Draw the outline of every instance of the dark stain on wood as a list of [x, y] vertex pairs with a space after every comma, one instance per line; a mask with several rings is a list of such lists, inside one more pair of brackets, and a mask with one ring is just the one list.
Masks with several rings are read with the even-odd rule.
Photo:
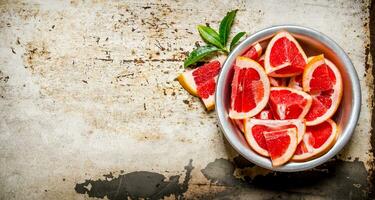
[[[256, 194], [256, 191], [261, 192], [264, 199], [303, 199], [308, 196], [320, 199], [364, 199], [368, 198], [369, 186], [367, 179], [368, 174], [363, 162], [358, 161], [357, 159], [351, 162], [333, 159], [322, 165], [307, 171], [291, 173], [271, 172], [266, 175], [259, 175], [252, 177], [242, 173], [242, 178], [238, 178], [234, 176], [235, 169], [239, 168], [237, 162], [224, 159], [217, 159], [210, 163], [201, 171], [206, 178], [213, 184], [223, 186], [226, 188], [223, 192], [219, 192], [215, 194], [206, 194], [213, 198], [224, 199], [239, 199], [252, 194]], [[255, 166], [249, 162], [240, 158], [236, 158], [234, 160], [241, 160], [241, 167], [249, 166], [249, 169]]]
[[175, 175], [171, 176], [167, 179], [164, 175], [158, 173], [146, 171], [138, 171], [120, 175], [121, 176], [116, 177], [111, 173], [103, 175], [104, 179], [94, 180], [86, 180], [82, 183], [76, 184], [75, 191], [80, 194], [86, 194], [90, 197], [102, 198], [106, 197], [111, 200], [129, 199], [161, 199], [169, 196], [174, 195], [176, 199], [183, 199], [184, 193], [188, 190], [189, 182], [191, 178], [191, 173], [194, 167], [192, 165], [192, 161], [191, 159], [186, 167], [185, 165], [185, 175], [183, 183], [179, 183], [180, 175]]

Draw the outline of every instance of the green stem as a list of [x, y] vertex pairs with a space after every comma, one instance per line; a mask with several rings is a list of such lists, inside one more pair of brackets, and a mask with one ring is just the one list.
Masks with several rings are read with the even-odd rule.
[[229, 54], [229, 52], [227, 48], [223, 48], [221, 49], [224, 53]]

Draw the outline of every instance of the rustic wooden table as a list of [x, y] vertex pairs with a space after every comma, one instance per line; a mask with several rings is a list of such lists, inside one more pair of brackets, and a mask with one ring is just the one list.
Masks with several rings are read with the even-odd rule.
[[[319, 0], [297, 1], [291, 0], [281, 1], [190, 1], [101, 1], [14, 1], [0, 0], [0, 199], [87, 199], [91, 197], [111, 199], [143, 198], [150, 199], [311, 199], [358, 199], [373, 198], [374, 169], [373, 152], [375, 141], [373, 116], [374, 74], [375, 44], [370, 45], [370, 34], [375, 39], [374, 15], [370, 20], [370, 1], [327, 1]], [[245, 30], [249, 34], [266, 27], [279, 24], [296, 24], [311, 27], [328, 35], [346, 50], [353, 62], [361, 80], [363, 102], [360, 120], [350, 144], [336, 158], [314, 170], [298, 173], [274, 173], [257, 167], [241, 158], [230, 146], [219, 129], [214, 111], [208, 114], [198, 99], [189, 95], [174, 78], [183, 71], [182, 63], [188, 52], [192, 50], [196, 41], [201, 41], [195, 25], [207, 23], [215, 27], [228, 10], [239, 8], [234, 31]]]

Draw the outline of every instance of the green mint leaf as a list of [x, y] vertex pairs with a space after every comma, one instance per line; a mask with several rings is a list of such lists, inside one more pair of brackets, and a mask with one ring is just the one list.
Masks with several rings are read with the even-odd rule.
[[206, 42], [209, 44], [211, 44], [221, 49], [224, 48], [223, 44], [221, 43], [219, 34], [213, 29], [212, 28], [207, 26], [200, 25], [197, 27], [199, 32], [201, 36], [204, 40]]
[[195, 49], [189, 54], [188, 58], [185, 59], [184, 63], [184, 67], [187, 67], [199, 61], [206, 56], [214, 52], [220, 51], [220, 49], [214, 46], [208, 45], [206, 46], [202, 46]]
[[234, 19], [236, 15], [237, 10], [234, 10], [227, 13], [227, 14], [222, 20], [219, 27], [219, 31], [220, 39], [223, 45], [226, 46], [230, 32]]
[[233, 38], [230, 45], [230, 51], [236, 46], [239, 41], [245, 34], [245, 32], [240, 32], [236, 34]]

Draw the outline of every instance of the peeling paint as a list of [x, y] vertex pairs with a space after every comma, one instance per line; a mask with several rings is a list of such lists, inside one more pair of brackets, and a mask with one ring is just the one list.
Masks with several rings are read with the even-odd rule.
[[176, 199], [182, 199], [189, 186], [189, 182], [193, 168], [191, 159], [189, 163], [185, 168], [185, 177], [182, 184], [179, 183], [180, 176], [178, 175], [170, 176], [167, 181], [165, 176], [161, 174], [153, 172], [143, 171], [132, 172], [115, 177], [111, 174], [103, 175], [106, 179], [102, 180], [87, 180], [83, 183], [76, 184], [75, 189], [76, 192], [82, 194], [86, 194], [90, 197], [102, 198], [106, 197], [110, 200], [117, 200], [130, 198], [135, 199], [143, 198], [148, 199], [161, 199], [169, 196], [174, 195]]
[[[356, 160], [351, 162], [334, 159], [312, 170], [302, 172], [290, 173], [270, 172], [263, 175], [260, 168], [256, 169], [261, 175], [252, 176], [243, 171], [242, 178], [236, 178], [233, 173], [237, 163], [224, 159], [217, 159], [209, 164], [202, 171], [205, 177], [210, 180], [213, 184], [217, 184], [227, 186], [225, 191], [216, 194], [214, 198], [221, 199], [240, 199], [249, 195], [256, 199], [299, 199], [309, 197], [321, 199], [366, 199], [368, 196], [369, 186], [367, 179], [368, 174], [363, 162]], [[256, 166], [248, 168], [257, 168]]]

